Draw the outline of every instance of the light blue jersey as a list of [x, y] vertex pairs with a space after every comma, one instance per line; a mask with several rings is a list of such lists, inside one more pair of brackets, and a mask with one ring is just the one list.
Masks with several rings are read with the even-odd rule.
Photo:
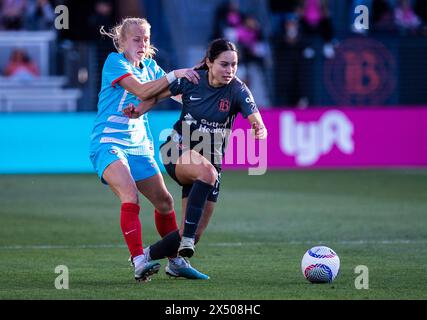
[[102, 79], [101, 90], [99, 94], [98, 111], [95, 121], [91, 137], [91, 152], [98, 150], [102, 145], [109, 144], [117, 145], [128, 154], [154, 156], [153, 139], [148, 124], [147, 113], [136, 119], [131, 119], [122, 114], [122, 109], [132, 102], [135, 106], [139, 104], [140, 99], [120, 86], [118, 82], [128, 76], [132, 75], [136, 77], [143, 83], [161, 78], [165, 73], [157, 64], [155, 60], [151, 59], [143, 59], [141, 62], [142, 68], [134, 67], [125, 57], [123, 53], [110, 53], [105, 62], [102, 73]]
[[133, 103], [136, 107], [139, 103], [140, 99], [120, 86], [118, 82], [128, 76], [133, 75], [143, 83], [161, 78], [165, 73], [153, 59], [142, 59], [140, 68], [134, 67], [125, 57], [122, 53], [111, 53], [107, 58], [103, 68], [101, 90], [99, 94], [98, 111], [91, 136], [90, 157], [95, 170], [104, 184], [103, 174], [106, 168], [112, 163], [118, 160], [127, 165], [134, 180], [138, 181], [146, 179], [160, 172], [154, 158], [154, 152], [153, 139], [149, 127], [147, 113], [136, 119], [130, 119], [121, 112], [128, 104]]

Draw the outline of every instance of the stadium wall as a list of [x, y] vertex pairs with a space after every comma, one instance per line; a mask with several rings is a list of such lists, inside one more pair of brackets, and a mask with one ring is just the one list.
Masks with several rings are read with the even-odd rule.
[[[93, 167], [89, 159], [89, 144], [95, 113], [29, 113], [25, 114], [19, 113], [0, 113], [0, 141], [1, 145], [0, 158], [0, 174], [9, 173], [94, 173]], [[179, 116], [179, 111], [150, 112], [151, 132], [156, 139], [155, 146], [158, 151], [158, 138], [163, 129], [171, 127]]]
[[[258, 144], [250, 136], [248, 122], [241, 117], [237, 118], [226, 156], [224, 169], [243, 169], [265, 165], [269, 168], [352, 168], [375, 167], [427, 167], [427, 107], [409, 108], [401, 108], [396, 109], [384, 108], [354, 109], [349, 108], [331, 109], [326, 108], [305, 110], [271, 109], [262, 111], [269, 133], [268, 143]], [[89, 140], [95, 113], [32, 113], [28, 114], [16, 113], [2, 113], [0, 117], [0, 140], [1, 144], [0, 174], [23, 173], [92, 173], [93, 169], [88, 157]], [[163, 111], [150, 113], [151, 130], [155, 139], [155, 149], [158, 150], [159, 141], [165, 138], [168, 132], [163, 129], [171, 127], [179, 115], [179, 111]], [[160, 163], [157, 152], [156, 159]]]

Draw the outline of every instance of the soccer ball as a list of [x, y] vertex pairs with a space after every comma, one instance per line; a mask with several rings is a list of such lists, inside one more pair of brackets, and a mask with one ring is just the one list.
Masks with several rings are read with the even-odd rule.
[[340, 265], [340, 260], [337, 254], [331, 249], [325, 246], [316, 246], [308, 250], [307, 250], [302, 259], [301, 266], [302, 272], [305, 278], [312, 283], [329, 283], [333, 281], [337, 275], [339, 271]]

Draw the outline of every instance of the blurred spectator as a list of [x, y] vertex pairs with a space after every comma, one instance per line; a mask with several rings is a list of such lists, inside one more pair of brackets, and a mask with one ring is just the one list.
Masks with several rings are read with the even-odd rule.
[[242, 15], [239, 9], [238, 1], [234, 0], [228, 0], [218, 7], [214, 16], [214, 29], [212, 39], [223, 38], [227, 39], [232, 42], [237, 42], [237, 29], [242, 23]]
[[37, 66], [31, 59], [25, 50], [21, 49], [14, 49], [11, 54], [10, 58], [6, 66], [4, 71], [4, 75], [15, 79], [26, 80], [34, 79], [35, 77], [39, 76], [39, 71]]
[[282, 28], [280, 32], [276, 34], [274, 39], [275, 47], [274, 53], [275, 65], [274, 71], [275, 85], [275, 99], [274, 104], [280, 106], [296, 106], [300, 108], [306, 108], [309, 103], [307, 81], [313, 62], [309, 60], [304, 59], [303, 55], [304, 47], [301, 37], [298, 14], [295, 12], [287, 15], [282, 22]]
[[25, 13], [27, 2], [26, 0], [0, 0], [0, 18], [2, 27], [7, 30], [19, 30], [23, 28]]
[[238, 0], [227, 0], [220, 5], [217, 9], [214, 16], [214, 29], [211, 39], [224, 38], [237, 44], [239, 51], [239, 60], [238, 77], [240, 78], [252, 88], [252, 92], [259, 105], [266, 106], [270, 104], [265, 84], [267, 81], [265, 73], [265, 59], [269, 53], [268, 43], [264, 41], [262, 32], [258, 20], [253, 16], [245, 16], [240, 10]]
[[421, 27], [422, 35], [427, 36], [427, 1], [423, 0], [416, 0], [414, 7], [415, 12], [419, 17], [422, 23]]
[[[94, 3], [93, 14], [88, 18], [89, 22], [90, 29], [92, 33], [92, 37], [95, 41], [99, 39], [99, 31], [102, 25], [106, 30], [110, 30], [114, 26], [113, 3], [111, 0], [99, 0]], [[109, 40], [108, 43], [112, 43]]]
[[266, 47], [267, 45], [263, 39], [259, 24], [256, 18], [251, 16], [247, 16], [244, 20], [243, 24], [237, 27], [237, 43], [239, 47], [241, 55], [241, 63], [256, 63], [262, 65], [267, 50]]
[[239, 49], [240, 57], [239, 56], [240, 61], [238, 74], [247, 85], [251, 87], [255, 98], [258, 102], [259, 105], [265, 106], [269, 104], [269, 100], [267, 96], [265, 85], [267, 81], [265, 73], [265, 59], [269, 54], [268, 44], [264, 41], [262, 32], [258, 20], [252, 16], [247, 16], [244, 19], [242, 24], [236, 27], [237, 45]]
[[53, 7], [51, 3], [47, 0], [27, 0], [27, 4], [25, 24], [25, 30], [47, 30], [52, 28], [55, 20], [55, 15]]
[[288, 20], [289, 14], [296, 14], [300, 4], [300, 0], [285, 0], [287, 1], [279, 0], [269, 0], [269, 6], [271, 14], [271, 19], [273, 34], [276, 35], [281, 32], [283, 32], [282, 28], [284, 23]]
[[62, 29], [58, 32], [61, 40], [68, 40], [80, 42], [81, 41], [89, 41], [93, 40], [93, 34], [94, 34], [90, 28], [89, 18], [94, 12], [94, 0], [77, 1], [73, 0], [64, 0], [62, 4], [66, 5], [69, 11], [69, 29]]
[[[333, 35], [333, 28], [327, 0], [305, 0], [303, 6], [300, 22], [302, 31], [305, 37], [320, 35], [324, 41], [323, 49], [323, 53], [326, 58], [333, 58], [335, 55], [334, 47], [332, 43]], [[312, 58], [315, 54], [312, 48], [309, 45], [304, 52], [306, 58]]]
[[374, 31], [393, 31], [395, 30], [393, 18], [393, 10], [390, 4], [387, 0], [372, 0], [372, 23]]
[[[103, 26], [105, 30], [110, 30], [115, 26], [114, 4], [112, 0], [97, 0], [94, 4], [93, 10], [93, 14], [89, 17], [88, 21], [89, 25], [89, 31], [94, 42], [96, 46], [97, 68], [97, 74], [101, 75], [103, 67], [103, 63], [107, 57], [109, 53], [116, 51], [112, 41], [108, 38], [100, 36], [100, 28]], [[96, 81], [97, 91], [99, 91], [101, 84], [101, 76], [96, 77]]]
[[415, 31], [421, 25], [421, 21], [419, 17], [415, 13], [412, 7], [410, 2], [407, 0], [399, 0], [398, 4], [394, 11], [394, 17], [396, 25], [403, 31]]
[[300, 39], [299, 40], [300, 35], [299, 30], [299, 23], [297, 14], [288, 14], [286, 18], [283, 20], [282, 25], [283, 28], [281, 30], [280, 35], [283, 35], [283, 39], [285, 43], [289, 45], [293, 45], [297, 43]]

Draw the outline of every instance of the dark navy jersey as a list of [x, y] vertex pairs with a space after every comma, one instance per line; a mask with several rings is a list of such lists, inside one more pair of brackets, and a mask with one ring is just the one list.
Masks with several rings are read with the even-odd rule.
[[185, 78], [179, 78], [169, 85], [169, 89], [173, 95], [182, 94], [182, 99], [183, 103], [182, 110], [179, 120], [175, 123], [174, 128], [175, 132], [171, 138], [198, 152], [208, 159], [211, 163], [220, 168], [224, 154], [225, 149], [235, 118], [239, 112], [245, 118], [254, 113], [258, 112], [257, 106], [249, 89], [240, 79], [236, 77], [227, 85], [219, 87], [212, 87], [208, 81], [208, 74], [207, 70], [198, 70], [200, 77], [199, 84], [193, 84]]

